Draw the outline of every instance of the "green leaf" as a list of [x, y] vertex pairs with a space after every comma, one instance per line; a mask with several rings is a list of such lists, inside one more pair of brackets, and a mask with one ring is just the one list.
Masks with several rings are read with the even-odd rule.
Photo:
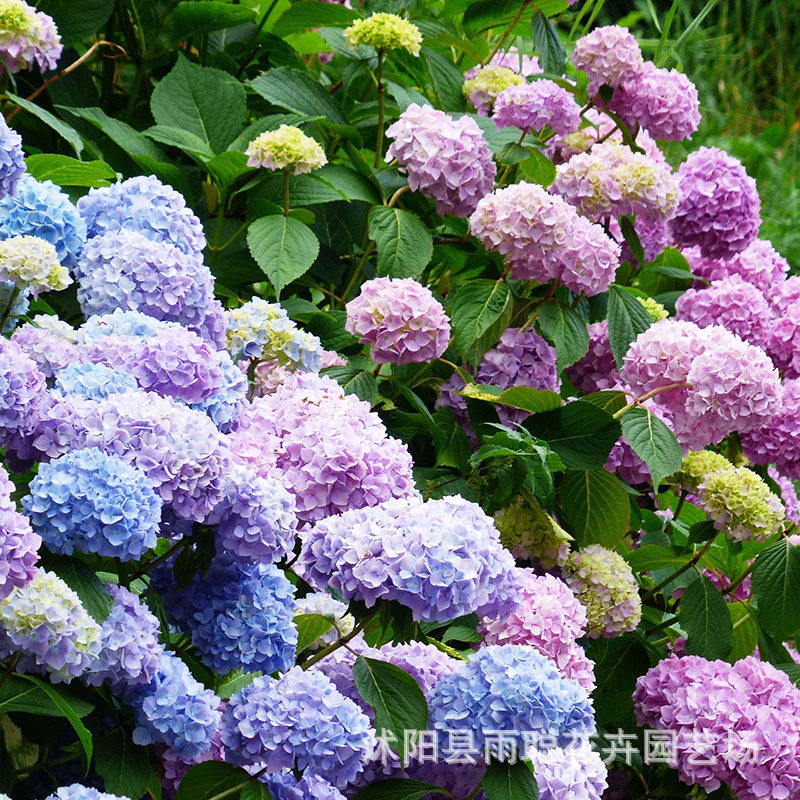
[[68, 46], [101, 30], [112, 13], [114, 5], [106, 0], [38, 0], [35, 5], [36, 11], [42, 11], [53, 17], [64, 45]]
[[155, 125], [144, 132], [148, 137], [161, 144], [177, 147], [193, 157], [198, 158], [202, 164], [212, 159], [214, 155], [207, 142], [191, 131], [166, 125]]
[[107, 186], [116, 181], [117, 177], [113, 169], [103, 161], [82, 162], [68, 156], [52, 154], [36, 154], [27, 157], [25, 161], [28, 173], [38, 180], [49, 180], [60, 186], [101, 187]]
[[531, 20], [531, 29], [534, 48], [540, 57], [542, 67], [545, 72], [560, 76], [564, 74], [566, 63], [566, 54], [557, 30], [552, 23], [540, 10], [535, 13]]
[[375, 781], [355, 794], [352, 800], [421, 800], [431, 794], [440, 794], [453, 797], [448, 791], [437, 786], [419, 781], [400, 778]]
[[375, 729], [379, 733], [385, 730], [391, 732], [395, 738], [392, 742], [392, 746], [401, 757], [405, 757], [407, 742], [406, 731], [425, 731], [428, 720], [428, 709], [424, 694], [415, 680], [408, 672], [392, 664], [360, 656], [356, 660], [353, 671], [354, 680], [357, 688], [363, 699], [375, 710]]
[[360, 366], [348, 365], [330, 367], [325, 370], [325, 374], [331, 376], [340, 384], [347, 394], [353, 394], [373, 406], [377, 405], [379, 398], [377, 380], [370, 370]]
[[451, 300], [451, 315], [455, 347], [460, 357], [473, 364], [477, 364], [486, 352], [497, 340], [510, 321], [513, 305], [508, 285], [503, 281], [477, 279], [464, 284], [456, 290]]
[[248, 23], [254, 20], [254, 10], [247, 6], [224, 2], [216, 2], [212, 0], [184, 0], [175, 7], [170, 15], [168, 22], [172, 27], [172, 39], [177, 42], [194, 36]]
[[377, 252], [377, 275], [398, 278], [418, 278], [431, 259], [433, 251], [433, 241], [431, 233], [416, 215], [404, 210], [377, 205], [369, 211], [369, 236], [376, 242]]
[[307, 176], [297, 176], [306, 177], [318, 176], [342, 194], [348, 200], [356, 200], [374, 204], [380, 203], [380, 197], [374, 185], [357, 171], [341, 164], [328, 164]]
[[255, 781], [242, 788], [240, 800], [273, 800], [273, 795], [265, 784], [259, 781]]
[[271, 31], [275, 35], [281, 37], [325, 26], [346, 26], [359, 16], [357, 12], [345, 6], [312, 0], [304, 0], [292, 4], [276, 22]]
[[703, 575], [698, 575], [689, 585], [682, 596], [678, 612], [679, 624], [687, 633], [686, 652], [691, 655], [700, 655], [708, 659], [725, 659], [733, 649], [733, 635], [731, 618], [727, 603], [717, 588]]
[[557, 367], [559, 371], [574, 364], [588, 352], [589, 344], [589, 337], [586, 324], [582, 317], [571, 306], [563, 304], [555, 298], [546, 302], [539, 311], [538, 322], [542, 333], [555, 347], [557, 355]]
[[492, 761], [487, 767], [483, 780], [483, 790], [488, 800], [539, 800], [539, 789], [532, 770], [525, 761], [506, 762]]
[[628, 404], [628, 398], [622, 391], [608, 390], [592, 393], [581, 398], [583, 401], [591, 403], [606, 411], [612, 415], [623, 408]]
[[528, 147], [523, 149], [527, 150], [528, 156], [520, 162], [519, 168], [523, 176], [530, 182], [538, 184], [546, 188], [552, 184], [556, 176], [556, 169], [554, 163], [538, 149]]
[[641, 572], [669, 568], [673, 569], [685, 565], [690, 558], [689, 554], [679, 555], [673, 548], [650, 544], [646, 544], [623, 555], [635, 572]]
[[787, 674], [792, 682], [799, 686], [800, 686], [800, 665], [792, 663], [793, 664], [779, 664], [775, 666], [779, 669]]
[[645, 262], [644, 250], [638, 234], [636, 231], [632, 217], [628, 215], [622, 215], [619, 219], [620, 228], [624, 239], [639, 266], [643, 266]]
[[301, 276], [312, 266], [319, 252], [319, 241], [313, 232], [305, 225], [294, 218], [281, 215], [272, 215], [258, 219], [251, 224], [247, 233], [247, 241], [251, 254], [272, 283], [278, 297], [283, 288], [292, 281]]
[[302, 614], [294, 617], [293, 621], [298, 633], [298, 640], [296, 650], [297, 653], [301, 653], [320, 637], [324, 635], [334, 627], [334, 620], [330, 617], [318, 614]]
[[176, 65], [157, 85], [153, 92], [150, 105], [152, 114], [157, 124], [184, 130], [195, 135], [206, 144], [213, 153], [222, 152], [239, 132], [246, 110], [246, 95], [243, 86], [232, 75], [217, 69], [200, 66], [191, 62], [179, 53]]
[[[715, 527], [713, 521], [709, 520], [705, 520], [692, 524], [689, 529], [689, 542], [698, 544], [706, 542], [710, 539], [715, 538], [718, 532]], [[686, 503], [683, 507], [686, 508]]]
[[610, 287], [608, 295], [608, 332], [610, 345], [618, 369], [622, 367], [624, 357], [632, 343], [638, 335], [649, 328], [653, 323], [653, 319], [640, 300], [623, 288], [614, 284]]
[[755, 596], [758, 602], [758, 618], [765, 630], [783, 641], [800, 630], [800, 549], [790, 544], [788, 540], [782, 539], [769, 547], [758, 555], [753, 571], [753, 585]]
[[518, 386], [503, 390], [496, 386], [467, 383], [460, 393], [464, 396], [508, 406], [526, 411], [535, 414], [560, 408], [562, 404], [561, 398], [557, 393], [546, 390], [537, 390], [530, 387]]
[[423, 47], [421, 53], [430, 73], [434, 92], [438, 101], [437, 106], [447, 111], [460, 111], [464, 109], [465, 101], [462, 90], [464, 79], [463, 73], [453, 63], [451, 59], [430, 48]]
[[[0, 688], [0, 714], [20, 712], [41, 716], [65, 717], [62, 704], [56, 704], [50, 695], [37, 686], [30, 683], [22, 676], [12, 674]], [[80, 718], [87, 716], [93, 709], [93, 705], [77, 695], [72, 689], [61, 685], [50, 687], [60, 695], [68, 707]]]
[[733, 648], [729, 657], [730, 662], [734, 662], [753, 654], [758, 644], [759, 639], [758, 632], [758, 627], [755, 620], [746, 606], [740, 602], [729, 603], [729, 609], [733, 626]]
[[630, 503], [620, 480], [606, 469], [585, 471], [569, 471], [565, 473], [560, 489], [560, 501], [564, 519], [580, 545], [597, 544], [612, 548], [616, 546], [629, 529], [630, 519]]
[[207, 761], [191, 767], [182, 779], [178, 788], [176, 800], [207, 800], [225, 792], [231, 792], [230, 797], [235, 800], [238, 794], [231, 791], [236, 788], [248, 783], [251, 779], [249, 774], [243, 769], [235, 767], [231, 764], [218, 761]]
[[647, 651], [636, 633], [627, 633], [616, 637], [591, 640], [587, 648], [587, 655], [595, 664], [596, 690], [592, 693], [595, 700], [597, 723], [600, 725], [623, 724], [627, 718], [632, 716], [633, 708], [632, 696], [636, 685], [637, 678], [644, 674], [650, 667]]
[[687, 260], [677, 248], [667, 246], [662, 253], [652, 262], [646, 264], [637, 277], [637, 283], [639, 288], [651, 296], [676, 289], [687, 288], [693, 277]]
[[109, 615], [113, 606], [113, 601], [107, 589], [94, 572], [82, 561], [76, 557], [63, 556], [48, 554], [41, 557], [41, 566], [59, 576], [78, 596], [87, 612], [98, 622], [102, 623]]
[[546, 441], [555, 452], [561, 457], [568, 469], [577, 470], [594, 470], [603, 467], [613, 446], [619, 439], [621, 432], [620, 424], [607, 412], [593, 404], [582, 400], [570, 402], [558, 409], [534, 415], [525, 421], [524, 426], [537, 437]]
[[80, 156], [84, 148], [84, 142], [77, 130], [48, 111], [38, 106], [34, 103], [7, 91], [6, 97], [50, 127], [70, 144], [77, 156]]
[[120, 729], [115, 729], [97, 739], [95, 747], [95, 770], [103, 778], [106, 792], [130, 798], [139, 798], [146, 792], [152, 773], [147, 749], [136, 745], [131, 740], [129, 734]]
[[625, 412], [620, 420], [623, 434], [627, 442], [636, 454], [646, 463], [654, 485], [658, 486], [665, 477], [674, 473], [680, 468], [683, 458], [682, 449], [675, 435], [663, 421], [646, 408], [637, 407]]

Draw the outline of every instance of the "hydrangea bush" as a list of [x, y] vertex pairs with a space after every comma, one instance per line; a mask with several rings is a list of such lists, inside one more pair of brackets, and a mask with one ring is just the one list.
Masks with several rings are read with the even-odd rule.
[[614, 23], [599, 0], [505, 3], [418, 2], [60, 3], [0, 2], [0, 467], [0, 800], [474, 800], [700, 800], [792, 800], [800, 797], [800, 534], [800, 276], [763, 234], [758, 186], [743, 162], [704, 137], [701, 96], [679, 57], [703, 20], [681, 32], [673, 12], [660, 19], [660, 43]]

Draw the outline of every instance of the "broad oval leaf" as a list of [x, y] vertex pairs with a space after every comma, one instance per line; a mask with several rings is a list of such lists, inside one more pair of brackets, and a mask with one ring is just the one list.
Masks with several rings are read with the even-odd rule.
[[710, 660], [727, 658], [733, 647], [733, 632], [731, 618], [727, 603], [719, 591], [705, 575], [698, 575], [688, 586], [681, 598], [678, 614], [680, 624], [687, 634], [686, 653], [694, 655], [700, 655]]
[[483, 790], [488, 800], [539, 800], [539, 789], [531, 768], [525, 761], [518, 760], [513, 763], [507, 762], [492, 761], [487, 767], [483, 780]]
[[378, 205], [372, 208], [369, 214], [369, 237], [375, 241], [377, 250], [377, 275], [395, 278], [415, 278], [419, 276], [430, 261], [433, 251], [433, 243], [432, 234], [416, 215], [404, 210]]
[[527, 155], [519, 164], [519, 169], [528, 181], [532, 182], [547, 188], [552, 184], [556, 176], [556, 171], [555, 164], [539, 150], [534, 148], [522, 148], [527, 151]]
[[431, 794], [440, 794], [452, 797], [448, 791], [434, 785], [420, 781], [400, 778], [377, 781], [360, 790], [353, 798], [353, 800], [421, 800]]
[[171, 12], [169, 22], [172, 27], [172, 35], [173, 41], [177, 41], [201, 34], [219, 30], [238, 25], [242, 25], [252, 21], [254, 17], [253, 9], [243, 4], [235, 4], [227, 2], [218, 2], [214, 0], [183, 0]]
[[518, 386], [503, 390], [496, 386], [467, 383], [460, 392], [463, 396], [508, 406], [534, 414], [560, 408], [562, 404], [561, 398], [557, 393], [547, 390], [538, 390], [531, 387]]
[[497, 340], [510, 321], [513, 308], [509, 287], [505, 282], [479, 279], [465, 284], [457, 289], [451, 300], [450, 313], [454, 334], [454, 345], [460, 356], [471, 363], [477, 364], [486, 352]]
[[638, 335], [649, 328], [653, 323], [653, 319], [642, 303], [633, 294], [618, 286], [612, 285], [609, 290], [608, 297], [608, 331], [610, 346], [618, 368], [622, 367], [624, 357], [632, 343]]
[[576, 310], [554, 299], [545, 303], [539, 311], [538, 324], [543, 334], [555, 347], [557, 355], [557, 367], [559, 371], [574, 364], [588, 352], [589, 344], [589, 337], [586, 323]]
[[560, 501], [564, 519], [579, 545], [598, 544], [612, 548], [616, 546], [628, 530], [630, 522], [630, 502], [621, 482], [616, 476], [604, 469], [588, 471], [571, 471], [565, 473], [560, 489]]
[[566, 63], [566, 54], [557, 29], [540, 9], [531, 18], [531, 30], [534, 47], [540, 57], [543, 70], [554, 75], [564, 75]]
[[243, 768], [238, 768], [228, 763], [217, 761], [206, 761], [192, 766], [181, 780], [175, 800], [208, 800], [219, 794], [228, 793], [235, 799], [239, 794], [233, 791], [238, 787], [244, 788], [251, 780], [250, 776]]
[[646, 408], [638, 407], [625, 412], [620, 420], [623, 436], [634, 452], [646, 463], [651, 475], [653, 483], [657, 488], [663, 478], [676, 472], [681, 466], [683, 455], [681, 447], [675, 435], [662, 420]]
[[129, 798], [138, 798], [144, 795], [153, 774], [147, 749], [134, 744], [126, 730], [114, 729], [96, 740], [95, 747], [95, 769], [104, 781], [104, 787], [107, 792]]
[[107, 186], [116, 181], [117, 177], [114, 171], [106, 162], [97, 160], [88, 162], [81, 161], [64, 155], [50, 154], [37, 154], [27, 157], [25, 161], [28, 173], [40, 181], [49, 180], [60, 186], [73, 186], [97, 188]]
[[767, 632], [783, 640], [800, 631], [800, 548], [792, 545], [786, 540], [782, 539], [769, 547], [757, 556], [753, 572], [753, 587], [758, 603], [758, 617], [761, 624]]
[[334, 619], [320, 614], [302, 614], [295, 617], [293, 621], [298, 633], [298, 640], [296, 650], [297, 653], [301, 653], [320, 637], [324, 635], [334, 627]]

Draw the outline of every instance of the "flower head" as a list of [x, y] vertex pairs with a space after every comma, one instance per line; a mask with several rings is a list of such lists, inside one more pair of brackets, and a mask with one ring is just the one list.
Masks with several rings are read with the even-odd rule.
[[515, 558], [536, 561], [544, 570], [565, 565], [569, 552], [569, 543], [572, 538], [557, 522], [538, 505], [525, 504], [522, 498], [518, 497], [511, 503], [494, 514], [494, 522], [499, 531], [503, 545], [513, 553]]
[[794, 378], [782, 381], [782, 394], [780, 406], [775, 416], [762, 427], [742, 435], [742, 445], [745, 456], [755, 463], [761, 465], [773, 464], [783, 473], [793, 479], [800, 479], [800, 379]]
[[478, 114], [482, 116], [490, 116], [500, 94], [512, 86], [521, 86], [526, 83], [525, 78], [512, 69], [490, 63], [477, 69], [472, 76], [466, 80], [462, 88], [463, 94], [475, 108]]
[[72, 327], [55, 316], [39, 314], [33, 317], [31, 321], [24, 324], [15, 330], [12, 339], [35, 363], [45, 377], [52, 378], [63, 369], [77, 362], [85, 361], [81, 354], [74, 337], [75, 332]]
[[0, 241], [0, 280], [12, 281], [19, 288], [28, 290], [34, 298], [44, 291], [65, 289], [72, 281], [66, 268], [59, 262], [56, 248], [49, 241], [33, 236], [16, 236]]
[[13, 129], [7, 125], [4, 118], [0, 115], [0, 198], [8, 194], [14, 194], [18, 182], [26, 170], [21, 136]]
[[684, 458], [680, 469], [670, 480], [683, 488], [695, 493], [709, 474], [723, 470], [730, 470], [736, 468], [729, 460], [720, 454], [707, 450], [702, 450], [695, 452], [691, 452]]
[[774, 318], [768, 328], [765, 347], [773, 362], [783, 373], [785, 377], [792, 379], [800, 378], [800, 306], [791, 306], [781, 316]]
[[695, 246], [682, 249], [694, 275], [712, 282], [735, 276], [739, 277], [761, 290], [775, 306], [777, 310], [784, 310], [781, 300], [786, 290], [795, 285], [796, 278], [785, 278], [790, 268], [789, 262], [777, 252], [769, 241], [756, 239], [744, 249], [727, 258], [710, 258], [704, 257], [699, 247]]
[[572, 60], [576, 67], [586, 73], [590, 81], [590, 95], [594, 94], [604, 84], [615, 88], [628, 79], [635, 79], [641, 71], [644, 63], [640, 47], [633, 36], [626, 28], [614, 25], [597, 28], [577, 41], [572, 56]]
[[607, 767], [600, 752], [594, 749], [589, 742], [582, 742], [576, 746], [570, 745], [565, 748], [553, 747], [538, 748], [533, 750], [531, 760], [539, 789], [539, 800], [609, 800], [608, 795], [604, 793], [607, 785]]
[[103, 364], [84, 363], [68, 366], [58, 371], [53, 389], [63, 394], [76, 394], [88, 399], [97, 400], [104, 399], [114, 394], [137, 389], [138, 385], [135, 378], [129, 373], [119, 368], [110, 368]]
[[621, 380], [611, 348], [608, 332], [608, 320], [588, 324], [589, 342], [589, 349], [586, 355], [567, 370], [567, 375], [571, 381], [582, 393], [586, 394], [613, 389]]
[[263, 132], [254, 140], [250, 142], [246, 150], [249, 167], [264, 167], [271, 170], [292, 170], [294, 175], [308, 173], [325, 165], [327, 161], [324, 151], [317, 141], [303, 133], [299, 128], [283, 124], [277, 130]]
[[121, 796], [114, 794], [102, 792], [94, 788], [75, 783], [70, 785], [60, 787], [51, 795], [45, 800], [125, 800]]
[[0, 75], [7, 73], [12, 74], [22, 69], [31, 69], [36, 62], [42, 72], [54, 69], [63, 49], [59, 35], [52, 17], [36, 9], [22, 0], [1, 0], [0, 5]]
[[46, 390], [45, 377], [34, 362], [15, 341], [0, 337], [0, 432], [12, 432], [29, 426], [44, 403]]
[[415, 56], [419, 56], [422, 39], [422, 34], [417, 26], [405, 19], [395, 14], [382, 12], [378, 12], [365, 19], [356, 19], [344, 32], [345, 38], [351, 46], [366, 45], [381, 51], [397, 49], [404, 49]]
[[551, 80], [541, 79], [531, 83], [515, 84], [504, 90], [496, 98], [493, 117], [498, 129], [513, 126], [529, 133], [540, 131], [546, 127], [560, 136], [565, 136], [577, 130], [581, 125], [580, 108], [572, 94]]
[[[0, 600], [6, 597], [17, 587], [26, 586], [37, 574], [36, 565], [39, 559], [38, 551], [41, 545], [41, 539], [33, 530], [28, 519], [17, 511], [10, 499], [10, 491], [6, 497], [4, 488], [0, 498]], [[0, 476], [4, 477], [4, 471], [0, 471]]]

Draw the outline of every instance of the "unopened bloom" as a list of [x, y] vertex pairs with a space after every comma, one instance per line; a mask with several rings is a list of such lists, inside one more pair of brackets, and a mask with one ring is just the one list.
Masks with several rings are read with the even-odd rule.
[[580, 107], [570, 92], [552, 81], [541, 79], [533, 82], [513, 85], [501, 92], [495, 101], [493, 117], [498, 129], [514, 126], [528, 133], [540, 131], [546, 127], [563, 137], [577, 130], [581, 124]]
[[590, 81], [590, 95], [594, 94], [603, 85], [617, 88], [623, 81], [633, 78], [639, 74], [644, 64], [641, 49], [633, 36], [626, 28], [614, 25], [597, 28], [577, 41], [572, 56], [572, 60], [576, 67], [586, 73]]
[[722, 470], [730, 470], [735, 469], [734, 465], [723, 456], [715, 452], [707, 450], [702, 450], [695, 452], [691, 452], [684, 457], [680, 470], [669, 480], [693, 493], [697, 492], [698, 488], [710, 474]]
[[512, 86], [522, 85], [526, 83], [523, 76], [506, 67], [490, 64], [480, 67], [472, 77], [466, 80], [462, 88], [463, 94], [475, 108], [478, 114], [482, 116], [489, 116], [492, 112], [495, 102], [502, 92]]
[[250, 142], [245, 152], [248, 157], [248, 167], [264, 167], [271, 170], [292, 170], [294, 175], [304, 174], [327, 164], [327, 158], [322, 148], [317, 141], [303, 133], [299, 128], [283, 124], [277, 130], [263, 132], [257, 138]]
[[569, 554], [569, 542], [573, 539], [558, 523], [537, 504], [536, 506], [524, 504], [523, 499], [519, 496], [511, 503], [494, 514], [494, 522], [499, 531], [503, 545], [513, 553], [515, 558], [535, 561], [545, 569], [551, 569], [565, 564]]
[[67, 269], [59, 262], [56, 249], [49, 241], [33, 236], [16, 236], [0, 242], [0, 280], [11, 281], [19, 288], [28, 290], [35, 299], [42, 291], [62, 290], [72, 283]]
[[641, 302], [652, 318], [654, 322], [657, 322], [670, 316], [669, 313], [663, 305], [651, 297], [646, 297], [644, 298], [637, 296], [637, 299]]
[[370, 46], [380, 51], [396, 49], [404, 49], [415, 56], [419, 56], [422, 39], [422, 34], [417, 26], [396, 14], [378, 12], [365, 19], [357, 19], [345, 30], [344, 35], [349, 44], [354, 48], [360, 45]]
[[375, 278], [363, 284], [359, 295], [346, 306], [347, 315], [346, 330], [359, 337], [361, 342], [370, 345], [370, 355], [375, 364], [386, 363], [404, 364], [431, 361], [442, 355], [446, 349], [450, 338], [450, 322], [441, 304], [428, 289], [412, 279]]

